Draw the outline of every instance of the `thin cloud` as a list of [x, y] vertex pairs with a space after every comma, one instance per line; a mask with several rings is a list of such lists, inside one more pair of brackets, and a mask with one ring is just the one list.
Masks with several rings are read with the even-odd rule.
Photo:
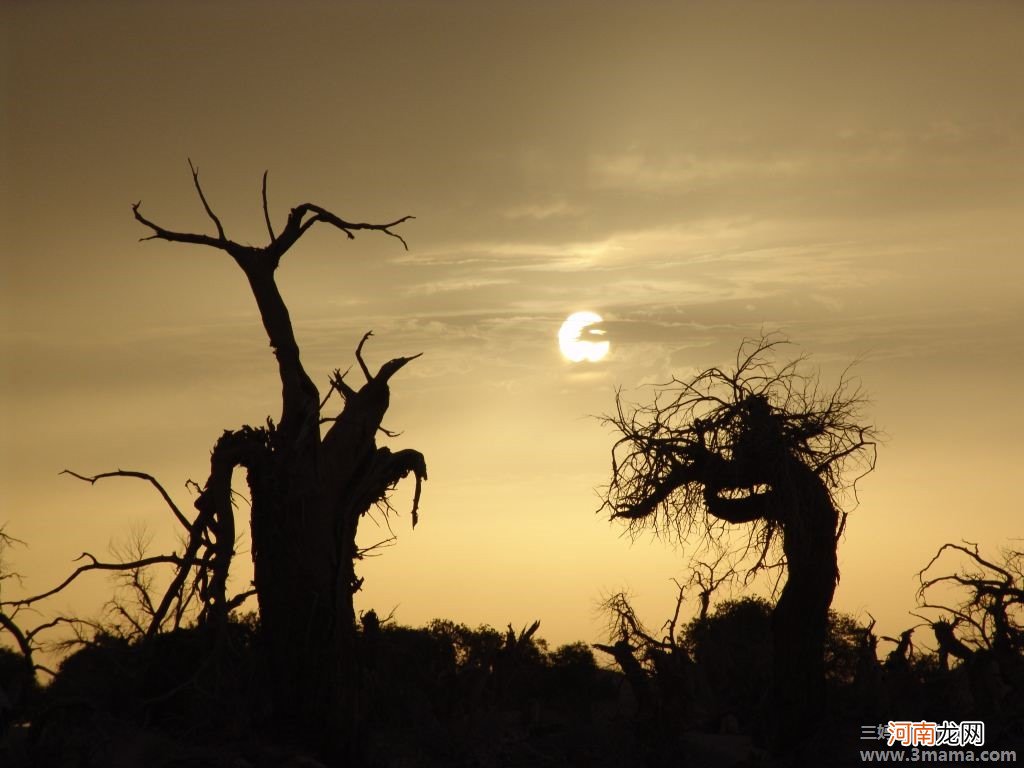
[[470, 291], [482, 288], [515, 283], [513, 279], [485, 278], [449, 278], [423, 283], [412, 286], [406, 289], [406, 294], [414, 296], [419, 295], [433, 295], [441, 293], [448, 293], [458, 291]]
[[630, 151], [594, 154], [589, 161], [590, 178], [595, 187], [640, 190], [661, 190], [690, 187], [709, 182], [746, 179], [751, 181], [766, 176], [797, 176], [809, 166], [809, 159], [804, 156], [760, 157], [737, 155], [655, 153], [641, 150]]
[[504, 211], [503, 216], [509, 219], [529, 219], [541, 221], [558, 217], [577, 216], [585, 212], [582, 207], [571, 204], [564, 200], [558, 200], [553, 202], [540, 204], [528, 204], [515, 206]]

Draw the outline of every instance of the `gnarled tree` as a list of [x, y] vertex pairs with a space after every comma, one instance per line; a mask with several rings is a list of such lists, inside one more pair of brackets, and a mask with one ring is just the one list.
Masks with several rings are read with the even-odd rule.
[[[977, 543], [965, 542], [961, 544], [944, 543], [918, 575], [919, 583], [918, 597], [921, 608], [941, 611], [943, 615], [931, 624], [937, 640], [942, 667], [947, 669], [950, 656], [965, 661], [978, 652], [987, 652], [1003, 662], [1019, 658], [1024, 652], [1024, 551], [1004, 547], [1000, 563], [982, 556]], [[961, 565], [953, 573], [937, 574], [933, 572], [946, 554], [960, 557]], [[953, 606], [934, 602], [932, 595], [943, 587], [952, 588], [961, 601]]]
[[830, 607], [838, 577], [836, 548], [847, 517], [842, 504], [844, 490], [855, 498], [855, 481], [875, 466], [875, 431], [861, 422], [862, 394], [845, 375], [832, 393], [822, 393], [815, 374], [806, 372], [804, 357], [780, 365], [774, 357], [782, 340], [764, 337], [741, 344], [733, 371], [713, 367], [685, 380], [675, 378], [657, 389], [650, 405], [628, 406], [618, 394], [616, 415], [606, 418], [621, 434], [612, 451], [612, 476], [603, 507], [635, 529], [646, 528], [685, 540], [693, 534], [721, 541], [730, 525], [748, 525], [749, 547], [757, 558], [752, 569], [784, 565], [787, 578], [772, 615], [773, 679], [768, 711], [774, 748], [782, 751], [792, 747], [820, 711], [824, 687], [823, 655]]
[[245, 468], [251, 496], [252, 548], [260, 619], [275, 714], [278, 720], [323, 741], [321, 746], [337, 754], [352, 750], [358, 718], [353, 597], [361, 582], [355, 576], [357, 526], [362, 516], [376, 504], [386, 504], [389, 491], [411, 472], [417, 481], [411, 519], [415, 525], [421, 481], [427, 478], [423, 455], [410, 449], [393, 452], [375, 442], [389, 404], [389, 382], [413, 357], [396, 357], [373, 374], [362, 356], [368, 332], [355, 351], [364, 383], [351, 386], [337, 370], [331, 379], [331, 388], [344, 398], [344, 409], [334, 418], [320, 418], [324, 400], [303, 366], [289, 313], [274, 278], [283, 256], [316, 224], [330, 225], [352, 239], [357, 231], [378, 231], [406, 243], [393, 229], [412, 217], [377, 224], [350, 222], [317, 205], [304, 203], [292, 208], [281, 230], [275, 233], [267, 203], [266, 173], [263, 177], [263, 211], [270, 242], [263, 246], [244, 245], [229, 238], [201, 188], [198, 173], [190, 163], [195, 189], [217, 234], [196, 234], [165, 229], [142, 214], [140, 202], [133, 205], [134, 217], [153, 232], [148, 239], [205, 246], [228, 254], [247, 278], [277, 363], [282, 390], [279, 422], [225, 432], [213, 447], [208, 478], [196, 501], [209, 559], [215, 560], [203, 595], [213, 621], [226, 614], [225, 582], [235, 531], [231, 494], [232, 474], [237, 467]]

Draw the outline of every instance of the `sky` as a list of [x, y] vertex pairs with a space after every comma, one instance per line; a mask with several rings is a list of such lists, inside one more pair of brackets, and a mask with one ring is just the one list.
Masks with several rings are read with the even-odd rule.
[[[23, 582], [5, 582], [4, 599], [47, 590], [70, 572], [83, 549], [101, 556], [144, 526], [154, 552], [175, 547], [176, 522], [149, 487], [127, 479], [88, 485], [57, 473], [134, 469], [157, 475], [183, 507], [192, 503], [184, 481], [205, 479], [210, 448], [222, 431], [280, 415], [277, 373], [246, 280], [225, 253], [150, 240], [129, 206], [172, 230], [212, 232], [192, 186], [187, 159], [197, 164], [208, 200], [233, 240], [263, 244], [260, 175], [268, 170], [270, 213], [279, 227], [292, 206], [311, 201], [352, 220], [383, 221], [414, 214], [399, 230], [410, 246], [371, 232], [350, 240], [327, 228], [313, 229], [286, 257], [277, 274], [309, 372], [324, 392], [329, 371], [348, 368], [364, 331], [371, 367], [396, 356], [424, 353], [393, 379], [389, 446], [423, 451], [429, 471], [416, 530], [401, 512], [390, 521], [398, 542], [358, 568], [366, 581], [356, 605], [416, 626], [436, 617], [500, 627], [539, 620], [551, 644], [605, 639], [602, 597], [627, 589], [650, 627], [668, 619], [695, 543], [634, 537], [598, 510], [615, 434], [598, 416], [613, 411], [617, 389], [633, 402], [649, 402], [655, 383], [730, 361], [743, 338], [783, 332], [832, 385], [849, 362], [871, 398], [866, 417], [887, 434], [839, 548], [841, 579], [833, 605], [895, 634], [914, 623], [915, 575], [944, 541], [971, 540], [992, 556], [1023, 535], [1017, 474], [1024, 459], [1021, 379], [1024, 372], [1024, 97], [1024, 5], [1012, 2], [447, 2], [16, 2], [3, 3], [0, 387], [7, 422], [0, 434], [0, 524], [28, 545], [5, 553]], [[601, 362], [570, 363], [558, 352], [557, 329], [570, 312], [599, 312], [611, 351]], [[102, 574], [91, 574], [40, 611], [96, 615], [112, 587]], [[243, 588], [252, 570], [243, 536], [233, 583]], [[364, 544], [388, 537], [388, 528], [366, 520]]]

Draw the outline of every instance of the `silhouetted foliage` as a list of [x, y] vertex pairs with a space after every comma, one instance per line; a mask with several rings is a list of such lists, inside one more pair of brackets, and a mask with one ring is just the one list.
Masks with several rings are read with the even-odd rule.
[[628, 740], [620, 734], [623, 726], [607, 720], [616, 703], [616, 676], [598, 668], [588, 646], [574, 642], [548, 653], [545, 642], [536, 636], [538, 622], [515, 631], [510, 625], [504, 634], [485, 624], [475, 629], [449, 620], [435, 620], [422, 630], [382, 623], [374, 630], [362, 629], [363, 652], [373, 661], [367, 664], [367, 697], [373, 734], [370, 752], [382, 765], [398, 765], [409, 759], [428, 766], [491, 764], [604, 765], [618, 754], [618, 765], [624, 764], [619, 750]]
[[866, 659], [876, 661], [877, 639], [873, 639], [872, 625], [864, 625], [852, 616], [830, 609], [829, 630], [825, 646], [825, 669], [827, 682], [833, 685], [851, 685], [855, 683]]
[[737, 716], [742, 726], [748, 729], [771, 682], [772, 661], [771, 605], [762, 598], [749, 597], [737, 600], [728, 600], [718, 604], [710, 614], [702, 619], [694, 619], [684, 629], [685, 646], [699, 668], [710, 694], [709, 712], [718, 717], [731, 713]]
[[[599, 667], [585, 643], [566, 644], [550, 652], [532, 624], [502, 632], [486, 625], [474, 628], [449, 620], [437, 620], [422, 628], [405, 627], [366, 611], [357, 638], [365, 735], [365, 765], [386, 767], [414, 764], [428, 768], [468, 765], [569, 765], [626, 768], [671, 764], [725, 766], [766, 757], [750, 743], [765, 718], [760, 707], [772, 669], [771, 604], [757, 597], [721, 601], [688, 622], [673, 616], [671, 655], [666, 632], [632, 636], [636, 661], [652, 692], [652, 707], [640, 712], [623, 674]], [[52, 684], [43, 689], [24, 715], [31, 728], [0, 739], [2, 765], [44, 765], [251, 766], [321, 765], [295, 745], [283, 741], [263, 726], [271, 706], [256, 614], [232, 615], [225, 628], [225, 652], [213, 658], [207, 651], [210, 628], [197, 626], [133, 639], [98, 632], [63, 661]], [[908, 646], [901, 674], [886, 673], [874, 653], [872, 626], [834, 612], [830, 614], [825, 660], [830, 693], [815, 740], [813, 765], [838, 764], [856, 754], [858, 728], [909, 711], [925, 719], [978, 718], [983, 712], [994, 744], [1013, 732], [1015, 698], [1007, 696], [999, 718], [975, 701], [967, 665], [943, 671], [936, 656]], [[878, 689], [864, 688], [862, 676], [872, 670], [880, 673]], [[4, 658], [18, 666], [17, 654], [0, 655], [0, 676], [6, 668]]]

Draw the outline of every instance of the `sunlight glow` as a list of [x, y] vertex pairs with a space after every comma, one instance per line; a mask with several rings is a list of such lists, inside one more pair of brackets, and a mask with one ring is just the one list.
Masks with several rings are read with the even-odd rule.
[[561, 326], [558, 333], [559, 348], [564, 357], [573, 362], [597, 362], [606, 356], [610, 347], [610, 341], [595, 341], [584, 336], [605, 336], [605, 331], [600, 329], [586, 330], [589, 326], [602, 322], [602, 317], [595, 313], [587, 311], [575, 312], [567, 318]]

